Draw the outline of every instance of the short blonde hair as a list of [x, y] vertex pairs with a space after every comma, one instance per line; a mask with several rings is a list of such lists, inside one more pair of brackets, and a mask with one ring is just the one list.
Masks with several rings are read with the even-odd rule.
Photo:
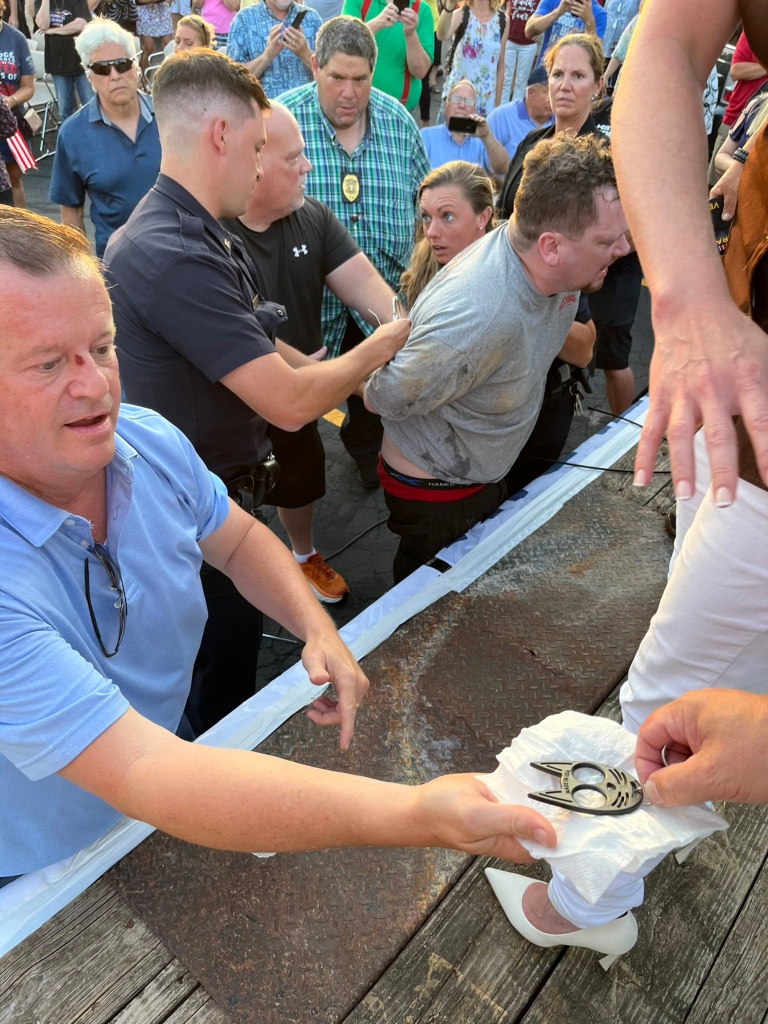
[[215, 29], [213, 25], [205, 21], [201, 16], [194, 14], [190, 14], [181, 18], [177, 24], [176, 28], [183, 26], [189, 27], [198, 34], [201, 41], [201, 46], [212, 48], [214, 41]]
[[92, 253], [90, 245], [85, 236], [76, 229], [56, 223], [49, 219], [24, 209], [0, 206], [0, 267], [9, 266], [33, 277], [42, 278], [65, 272], [78, 276], [84, 273], [100, 276], [101, 264]]

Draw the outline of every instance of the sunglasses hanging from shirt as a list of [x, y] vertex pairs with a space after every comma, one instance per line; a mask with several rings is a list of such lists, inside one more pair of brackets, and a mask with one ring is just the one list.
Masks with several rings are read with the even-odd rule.
[[118, 74], [125, 74], [134, 67], [134, 58], [120, 58], [115, 59], [95, 61], [88, 66], [90, 71], [99, 76], [109, 76], [113, 67]]

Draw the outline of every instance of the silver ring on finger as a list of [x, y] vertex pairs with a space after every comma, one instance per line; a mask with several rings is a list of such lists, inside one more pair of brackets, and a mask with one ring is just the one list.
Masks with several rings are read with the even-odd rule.
[[669, 763], [668, 763], [666, 754], [667, 752], [668, 744], [665, 744], [661, 751], [661, 756], [663, 763], [665, 767], [669, 767]]

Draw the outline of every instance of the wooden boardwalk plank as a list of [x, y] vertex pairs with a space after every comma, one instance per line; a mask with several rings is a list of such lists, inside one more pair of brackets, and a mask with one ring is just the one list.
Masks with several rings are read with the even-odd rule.
[[640, 489], [633, 487], [633, 470], [636, 451], [635, 447], [615, 463], [612, 469], [629, 471], [624, 473], [614, 472], [607, 472], [598, 480], [601, 487], [616, 492], [621, 492], [624, 496], [640, 505], [664, 514], [674, 502], [671, 477], [669, 473], [670, 465], [667, 444], [663, 442], [656, 460], [655, 474], [650, 486]]
[[192, 995], [170, 1016], [165, 1020], [163, 1024], [230, 1024], [229, 1018], [217, 1007], [202, 988], [198, 988], [196, 992]]
[[[121, 1012], [125, 1014], [124, 1024], [160, 1024], [198, 986], [176, 959], [131, 911], [126, 903], [103, 878], [99, 880], [37, 931], [0, 960], [0, 1024], [108, 1024]], [[131, 1013], [130, 1002], [139, 999]]]
[[[723, 810], [732, 828], [701, 845], [682, 869], [671, 856], [650, 876], [646, 903], [637, 914], [641, 935], [635, 950], [619, 960], [607, 974], [599, 967], [596, 954], [584, 950], [541, 950], [526, 943], [510, 925], [495, 900], [481, 871], [490, 862], [481, 858], [474, 863], [420, 931], [346, 1020], [349, 1024], [514, 1024], [681, 1024], [707, 976], [760, 868], [768, 845], [768, 809], [733, 806]], [[755, 975], [754, 1017], [744, 1017], [744, 1024], [761, 1021], [766, 1007], [760, 1001], [766, 992]], [[745, 937], [757, 928], [766, 896], [755, 895], [754, 920], [745, 926]], [[598, 712], [614, 719], [618, 716], [617, 690]], [[728, 1020], [702, 1011], [702, 1016], [688, 1024], [701, 1024]], [[539, 865], [521, 870], [535, 878], [547, 869]], [[756, 957], [762, 956], [768, 937], [766, 929]]]
[[761, 867], [768, 844], [768, 808], [734, 805], [720, 810], [732, 825], [729, 830], [704, 841], [681, 869], [671, 856], [648, 877], [646, 902], [637, 914], [640, 935], [636, 946], [606, 973], [598, 966], [596, 954], [580, 950], [567, 950], [523, 1019], [523, 1024], [559, 1024], [567, 1019], [571, 1024], [665, 1024], [669, 1021], [682, 1024], [713, 964]]
[[[482, 872], [486, 866], [509, 867], [507, 862], [478, 857], [360, 1004], [345, 1019], [344, 1024], [458, 1024], [494, 1024], [513, 1021], [524, 1011], [561, 956], [561, 951], [535, 948], [511, 928]], [[597, 711], [600, 716], [619, 719], [618, 687]], [[548, 877], [548, 866], [542, 862], [524, 869], [531, 877]]]
[[768, 905], [768, 870], [765, 863], [734, 926], [731, 931], [686, 1020], [686, 1024], [760, 1024], [768, 1017], [768, 929], [766, 925], [766, 909]]
[[[190, 997], [201, 989], [197, 981], [175, 957], [162, 972], [156, 977], [140, 992], [114, 1017], [110, 1019], [110, 1024], [161, 1024]], [[77, 1020], [77, 1024], [91, 1024], [90, 1018], [88, 1014]]]

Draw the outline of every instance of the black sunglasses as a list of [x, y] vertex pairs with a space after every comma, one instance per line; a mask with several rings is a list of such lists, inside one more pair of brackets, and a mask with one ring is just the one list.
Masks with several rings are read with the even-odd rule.
[[117, 654], [124, 635], [128, 607], [121, 574], [119, 568], [102, 545], [96, 543], [91, 550], [106, 571], [110, 581], [110, 589], [117, 593], [117, 599], [114, 603], [114, 607], [118, 609], [119, 615], [118, 635], [114, 650], [109, 652], [104, 645], [91, 600], [90, 589], [90, 576], [89, 561], [86, 557], [84, 568], [84, 583], [87, 604], [95, 634], [102, 652], [106, 658], [111, 658]]
[[102, 76], [109, 76], [112, 68], [114, 67], [118, 74], [126, 74], [134, 65], [134, 60], [130, 58], [120, 58], [118, 59], [104, 60], [96, 61], [90, 64], [89, 68], [94, 74]]

